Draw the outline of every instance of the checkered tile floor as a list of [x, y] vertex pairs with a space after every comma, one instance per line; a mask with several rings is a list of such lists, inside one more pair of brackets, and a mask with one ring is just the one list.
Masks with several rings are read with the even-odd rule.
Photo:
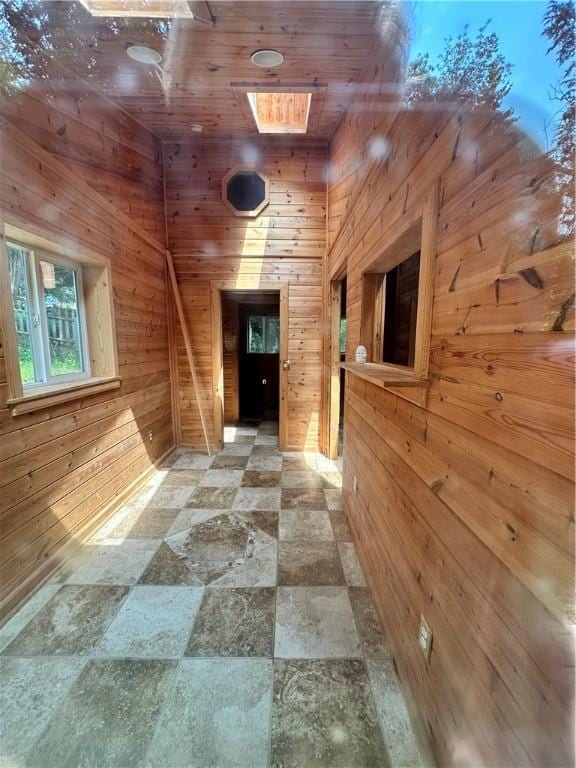
[[341, 504], [341, 466], [317, 454], [279, 453], [276, 423], [225, 428], [225, 448], [214, 457], [181, 449], [97, 533], [75, 560], [38, 592], [0, 632], [2, 683], [0, 765], [49, 767], [112, 766], [213, 767], [414, 766], [421, 764], [385, 639], [380, 631]]

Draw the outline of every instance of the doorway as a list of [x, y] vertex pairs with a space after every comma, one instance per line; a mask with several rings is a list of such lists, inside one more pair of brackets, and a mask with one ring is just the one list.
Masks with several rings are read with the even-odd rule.
[[231, 426], [243, 423], [278, 422], [278, 440], [280, 450], [285, 450], [288, 424], [286, 416], [289, 361], [287, 357], [288, 341], [288, 284], [260, 284], [257, 288], [237, 289], [232, 282], [212, 283], [212, 321], [215, 439], [222, 446], [225, 423]]
[[347, 324], [346, 314], [347, 298], [347, 281], [345, 275], [337, 279], [333, 280], [330, 285], [331, 296], [330, 309], [331, 314], [330, 331], [330, 378], [328, 456], [332, 459], [337, 459], [343, 455], [343, 439], [345, 396], [345, 371], [339, 366], [346, 358]]

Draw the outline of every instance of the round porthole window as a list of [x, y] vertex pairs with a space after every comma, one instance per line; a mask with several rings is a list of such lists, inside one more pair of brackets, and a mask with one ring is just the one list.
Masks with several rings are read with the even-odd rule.
[[222, 187], [223, 200], [236, 216], [257, 217], [269, 203], [269, 182], [266, 176], [253, 170], [238, 168], [234, 168], [224, 177]]

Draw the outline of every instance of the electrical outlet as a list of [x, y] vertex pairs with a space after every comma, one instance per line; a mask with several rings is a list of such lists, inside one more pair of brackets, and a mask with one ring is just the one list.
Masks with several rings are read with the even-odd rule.
[[423, 615], [421, 615], [419, 633], [419, 645], [421, 650], [425, 657], [427, 662], [429, 662], [432, 648], [432, 642], [433, 634], [431, 629]]
[[358, 480], [356, 476], [354, 476], [353, 481], [353, 493], [356, 497], [358, 490]]
[[149, 431], [148, 436], [149, 441], [152, 441], [153, 439], [153, 432], [151, 431]]

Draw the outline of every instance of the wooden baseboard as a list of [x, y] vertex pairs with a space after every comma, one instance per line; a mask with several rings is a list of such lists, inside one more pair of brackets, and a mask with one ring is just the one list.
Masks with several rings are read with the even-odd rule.
[[173, 445], [159, 457], [142, 473], [130, 483], [110, 502], [103, 507], [88, 521], [75, 532], [75, 536], [58, 549], [53, 555], [18, 586], [2, 599], [0, 603], [0, 625], [9, 620], [29, 597], [55, 575], [75, 553], [79, 551], [84, 542], [89, 538], [91, 534], [116, 512], [126, 499], [141, 487], [157, 469], [177, 449]]

